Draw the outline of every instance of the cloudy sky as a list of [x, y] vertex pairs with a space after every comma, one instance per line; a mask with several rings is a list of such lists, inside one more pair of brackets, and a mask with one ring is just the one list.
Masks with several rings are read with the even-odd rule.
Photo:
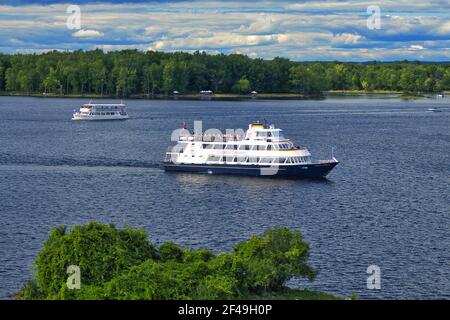
[[[19, 0], [0, 0], [0, 52], [6, 53], [27, 52], [41, 52], [55, 49], [60, 50], [92, 49], [117, 50], [127, 48], [135, 48], [140, 50], [187, 51], [204, 50], [211, 53], [243, 53], [251, 57], [272, 58], [278, 56], [288, 57], [294, 60], [333, 60], [352, 61], [413, 59], [432, 61], [450, 61], [450, 0], [425, 1], [421, 0], [345, 1], [269, 1], [245, 0], [207, 1], [203, 0], [185, 1], [138, 0], [118, 1], [97, 1]], [[78, 5], [81, 10], [81, 29], [69, 29], [66, 23], [71, 14], [66, 11], [71, 4]], [[378, 29], [376, 17], [368, 13], [368, 6], [378, 6], [380, 10], [380, 24]]]

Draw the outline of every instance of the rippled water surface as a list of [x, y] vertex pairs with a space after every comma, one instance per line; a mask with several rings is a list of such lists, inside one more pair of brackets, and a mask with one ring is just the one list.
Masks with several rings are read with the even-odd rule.
[[[300, 230], [311, 245], [311, 265], [321, 270], [314, 284], [301, 281], [293, 284], [342, 295], [357, 293], [359, 297], [372, 299], [389, 298], [450, 298], [450, 99], [407, 101], [392, 99], [328, 99], [324, 101], [254, 101], [232, 102], [196, 101], [127, 101], [131, 119], [123, 122], [74, 122], [70, 120], [72, 110], [87, 101], [74, 99], [0, 97], [0, 298], [8, 299], [11, 293], [17, 291], [32, 272], [33, 261], [52, 227], [64, 224], [69, 226], [95, 220], [120, 226], [128, 225], [145, 228], [154, 242], [172, 241], [195, 247], [208, 247], [218, 251], [230, 250], [235, 243], [262, 232], [269, 226], [285, 225]], [[202, 120], [205, 129], [246, 128], [249, 122], [264, 118], [284, 129], [286, 136], [309, 148], [315, 159], [329, 158], [331, 146], [336, 146], [335, 155], [341, 162], [326, 181], [291, 180], [186, 174], [166, 174], [158, 166], [170, 141], [170, 133], [184, 122], [192, 125], [194, 120]], [[366, 288], [367, 266], [377, 264], [382, 271], [382, 289], [371, 291]], [[426, 109], [438, 106], [444, 112], [430, 112]]]

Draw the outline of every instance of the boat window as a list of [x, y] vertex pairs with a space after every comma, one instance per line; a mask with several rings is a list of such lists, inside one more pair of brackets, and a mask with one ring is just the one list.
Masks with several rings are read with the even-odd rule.
[[220, 157], [212, 155], [208, 157], [207, 160], [208, 161], [219, 161], [220, 159]]
[[267, 150], [272, 150], [272, 145], [268, 144], [270, 145], [267, 145]]

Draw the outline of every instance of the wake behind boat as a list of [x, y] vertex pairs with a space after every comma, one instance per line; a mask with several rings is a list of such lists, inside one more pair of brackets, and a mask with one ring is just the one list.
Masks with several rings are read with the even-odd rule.
[[325, 178], [338, 163], [334, 156], [329, 160], [323, 160], [315, 162], [311, 161], [311, 155], [307, 148], [296, 146], [288, 139], [284, 137], [282, 130], [273, 125], [269, 126], [258, 123], [249, 124], [249, 128], [244, 135], [234, 134], [212, 134], [214, 135], [191, 133], [183, 127], [177, 145], [168, 149], [163, 165], [167, 172], [177, 171], [216, 174], [231, 174], [261, 176], [276, 176], [300, 178]]
[[126, 105], [122, 103], [118, 104], [95, 104], [89, 103], [81, 106], [79, 110], [74, 112], [73, 115], [72, 120], [124, 120], [129, 118], [126, 109]]

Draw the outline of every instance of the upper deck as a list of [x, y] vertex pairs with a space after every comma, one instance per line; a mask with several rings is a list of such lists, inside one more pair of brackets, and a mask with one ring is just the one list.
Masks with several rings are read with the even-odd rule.
[[118, 104], [95, 104], [90, 103], [86, 104], [83, 104], [80, 109], [98, 110], [122, 110], [126, 108], [126, 105], [122, 103]]
[[190, 133], [187, 129], [183, 129], [179, 137], [179, 142], [192, 141], [208, 142], [214, 144], [228, 143], [232, 142], [235, 144], [257, 144], [274, 142], [290, 144], [289, 140], [284, 137], [282, 130], [273, 126], [274, 125], [269, 126], [258, 123], [249, 124], [249, 129], [245, 132], [241, 130], [237, 130], [237, 132], [223, 134], [219, 132], [208, 133], [208, 131], [199, 134], [195, 133]]

